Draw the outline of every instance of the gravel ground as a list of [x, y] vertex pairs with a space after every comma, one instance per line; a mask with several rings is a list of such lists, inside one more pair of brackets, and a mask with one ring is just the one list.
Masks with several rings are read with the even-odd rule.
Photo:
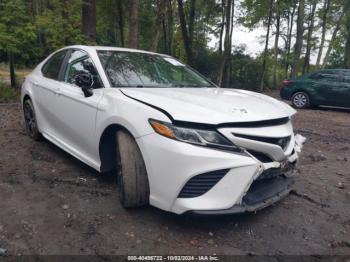
[[21, 116], [19, 104], [0, 104], [0, 249], [6, 249], [8, 254], [96, 254], [100, 255], [129, 254], [261, 254], [275, 255], [296, 254], [337, 254], [350, 255], [350, 121], [350, 110], [316, 109], [299, 111], [294, 120], [295, 130], [306, 137], [307, 141], [297, 169], [295, 188], [291, 195], [274, 206], [265, 209], [255, 214], [220, 216], [178, 216], [150, 207], [129, 211], [123, 209], [119, 203], [117, 190], [114, 179], [102, 176], [47, 141], [34, 142], [25, 135], [21, 122]]

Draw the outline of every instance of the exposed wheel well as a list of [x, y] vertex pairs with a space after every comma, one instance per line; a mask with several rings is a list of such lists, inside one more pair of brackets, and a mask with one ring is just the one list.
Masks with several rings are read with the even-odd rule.
[[116, 168], [117, 152], [117, 147], [116, 132], [119, 130], [125, 130], [129, 133], [132, 134], [126, 128], [120, 125], [116, 124], [111, 124], [113, 125], [108, 126], [103, 132], [100, 139], [99, 146], [99, 152], [101, 163], [101, 172], [108, 172], [113, 170]]
[[26, 94], [23, 99], [23, 104], [26, 100], [30, 99], [29, 100], [31, 99], [29, 95]]

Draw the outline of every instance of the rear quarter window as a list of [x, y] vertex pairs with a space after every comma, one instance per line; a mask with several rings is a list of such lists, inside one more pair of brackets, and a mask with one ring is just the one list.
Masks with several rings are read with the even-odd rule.
[[63, 51], [61, 51], [55, 54], [46, 62], [42, 68], [42, 73], [45, 77], [50, 78], [56, 80], [58, 80], [59, 75], [61, 67], [67, 51], [65, 50]]

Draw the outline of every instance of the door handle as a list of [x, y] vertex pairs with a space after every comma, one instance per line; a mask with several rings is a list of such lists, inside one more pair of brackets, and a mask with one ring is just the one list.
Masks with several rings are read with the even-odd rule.
[[56, 89], [55, 89], [54, 93], [56, 94], [54, 95], [60, 96], [61, 94], [61, 90], [62, 89], [58, 88]]

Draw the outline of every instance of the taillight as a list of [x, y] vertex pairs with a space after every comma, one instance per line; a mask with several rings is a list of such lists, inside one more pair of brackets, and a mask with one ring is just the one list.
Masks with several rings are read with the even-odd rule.
[[291, 80], [287, 79], [283, 81], [283, 85], [286, 86], [287, 86], [293, 83], [293, 81]]

